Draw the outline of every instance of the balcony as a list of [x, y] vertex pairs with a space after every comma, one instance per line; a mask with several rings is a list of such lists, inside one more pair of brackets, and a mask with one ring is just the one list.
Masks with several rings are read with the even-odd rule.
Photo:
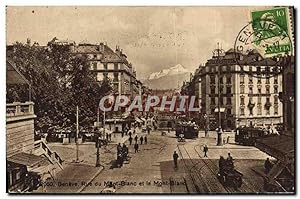
[[34, 113], [34, 103], [32, 102], [23, 102], [25, 103], [18, 102], [14, 102], [12, 103], [7, 103], [6, 106], [6, 116], [7, 122], [24, 119], [29, 119], [34, 118], [36, 117]]

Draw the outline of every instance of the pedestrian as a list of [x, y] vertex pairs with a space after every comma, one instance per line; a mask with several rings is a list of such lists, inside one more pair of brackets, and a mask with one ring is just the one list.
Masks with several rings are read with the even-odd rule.
[[151, 127], [149, 126], [147, 126], [147, 131], [149, 135], [150, 133]]
[[227, 145], [229, 142], [230, 136], [227, 136]]
[[223, 139], [223, 145], [227, 144], [226, 143], [226, 139], [224, 137]]
[[264, 164], [265, 172], [267, 174], [268, 174], [270, 170], [271, 170], [273, 165], [269, 159], [270, 158], [267, 158]]
[[137, 134], [134, 139], [135, 141], [136, 144], [138, 140]]
[[106, 134], [106, 140], [108, 143], [109, 136], [110, 135]]
[[168, 133], [170, 133], [170, 129], [172, 126], [172, 125], [171, 121], [168, 121], [167, 125], [168, 131]]
[[120, 152], [121, 154], [122, 148], [122, 147], [120, 143], [118, 143], [117, 150], [118, 155]]
[[233, 159], [230, 153], [228, 153], [227, 161], [228, 160], [229, 161], [233, 161]]
[[142, 137], [141, 135], [140, 140], [141, 146], [143, 143], [143, 135]]
[[209, 157], [207, 155], [208, 149], [207, 145], [204, 145], [203, 151], [204, 153], [204, 157]]
[[177, 161], [179, 156], [178, 155], [176, 152], [177, 151], [174, 151], [173, 156], [174, 166], [176, 170], [177, 168]]
[[124, 131], [122, 130], [121, 135], [122, 139], [124, 136]]
[[129, 140], [130, 146], [132, 143], [132, 141], [133, 139], [130, 135]]
[[135, 153], [139, 152], [138, 151], [138, 147], [139, 148], [137, 141], [134, 145]]
[[147, 144], [147, 136], [145, 136], [144, 139], [145, 144]]
[[109, 134], [109, 140], [111, 143], [111, 134]]

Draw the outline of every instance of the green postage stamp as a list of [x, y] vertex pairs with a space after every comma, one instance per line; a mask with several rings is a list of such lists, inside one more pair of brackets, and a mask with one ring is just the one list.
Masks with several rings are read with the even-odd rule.
[[272, 56], [283, 53], [290, 53], [292, 50], [292, 42], [290, 38], [289, 16], [289, 12], [288, 8], [284, 7], [277, 8], [265, 10], [255, 11], [251, 12], [252, 27], [254, 32], [253, 44], [262, 51], [264, 56]]

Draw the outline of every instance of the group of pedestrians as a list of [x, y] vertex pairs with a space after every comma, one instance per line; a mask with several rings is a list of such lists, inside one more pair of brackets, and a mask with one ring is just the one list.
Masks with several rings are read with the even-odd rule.
[[[148, 139], [146, 135], [143, 137], [142, 135], [138, 140], [138, 138], [137, 134], [134, 138], [135, 143], [134, 146], [135, 152], [136, 154], [139, 150], [139, 146], [138, 141], [139, 139], [140, 141], [141, 146], [143, 143], [146, 144], [148, 143]], [[130, 136], [129, 139], [129, 144], [132, 145], [133, 138]]]

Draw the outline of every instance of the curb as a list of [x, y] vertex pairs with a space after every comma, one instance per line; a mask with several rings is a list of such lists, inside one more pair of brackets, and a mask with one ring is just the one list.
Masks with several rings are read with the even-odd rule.
[[80, 193], [81, 192], [86, 188], [88, 184], [94, 180], [104, 169], [103, 165], [102, 167], [101, 165], [101, 169], [99, 169], [95, 175], [85, 184], [87, 185], [83, 185], [77, 192], [76, 190], [76, 193]]

